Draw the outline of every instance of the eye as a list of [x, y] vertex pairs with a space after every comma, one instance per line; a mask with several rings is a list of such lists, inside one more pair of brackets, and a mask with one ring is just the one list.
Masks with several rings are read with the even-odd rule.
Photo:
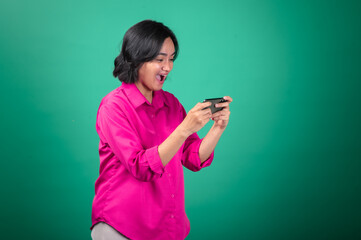
[[162, 62], [164, 60], [162, 59], [156, 59], [157, 62]]
[[170, 59], [170, 61], [174, 62], [175, 59]]

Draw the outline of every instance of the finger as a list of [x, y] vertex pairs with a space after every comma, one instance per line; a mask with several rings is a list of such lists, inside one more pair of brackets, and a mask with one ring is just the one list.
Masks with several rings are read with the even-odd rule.
[[212, 118], [212, 120], [217, 121], [221, 120], [228, 121], [229, 121], [229, 118], [226, 116], [220, 116], [218, 117]]
[[209, 117], [210, 118], [212, 114], [211, 111], [211, 109], [209, 108], [203, 108], [205, 109], [195, 110], [194, 111], [195, 116], [197, 116], [199, 118]]
[[204, 117], [199, 119], [199, 125], [200, 123], [203, 127], [210, 119], [210, 117]]
[[212, 117], [218, 117], [224, 115], [225, 116], [230, 114], [230, 111], [228, 109], [224, 108], [224, 109], [213, 114], [212, 113]]
[[209, 107], [210, 105], [211, 107], [211, 102], [206, 102], [202, 103], [198, 103], [194, 106], [193, 110], [196, 111], [202, 110]]
[[202, 122], [205, 121], [209, 121], [211, 119], [212, 115], [210, 114], [205, 114], [207, 115], [203, 115], [202, 118], [201, 116], [199, 120]]
[[229, 96], [225, 96], [223, 98], [226, 100], [228, 100], [226, 101], [230, 103], [234, 100]]
[[223, 97], [223, 99], [227, 101], [225, 102], [216, 104], [215, 107], [222, 107], [229, 108], [229, 104], [234, 100], [230, 97], [228, 96]]
[[208, 107], [207, 109], [201, 110], [198, 111], [194, 113], [196, 117], [197, 117], [199, 121], [203, 121], [203, 119], [210, 118], [211, 118], [212, 114], [210, 109]]
[[216, 122], [220, 120], [222, 120], [218, 117], [216, 118], [212, 118], [213, 121]]
[[206, 108], [199, 111], [203, 114], [201, 115], [210, 115], [211, 117], [212, 113], [210, 108]]
[[222, 111], [218, 111], [220, 112], [215, 112], [217, 113], [212, 114], [212, 118], [215, 118], [221, 116], [223, 114]]
[[215, 107], [218, 108], [223, 107], [224, 108], [228, 108], [229, 106], [229, 102], [225, 102], [223, 103], [219, 103], [215, 104]]
[[212, 115], [212, 118], [215, 118], [225, 116], [229, 118], [230, 114], [230, 111], [225, 110], [224, 112], [223, 110], [221, 111], [216, 113]]

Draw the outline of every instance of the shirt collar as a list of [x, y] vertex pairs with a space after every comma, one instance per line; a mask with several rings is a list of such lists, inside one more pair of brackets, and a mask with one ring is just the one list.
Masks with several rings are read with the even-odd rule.
[[132, 84], [122, 83], [121, 87], [125, 90], [124, 91], [132, 105], [136, 108], [144, 104], [155, 107], [156, 109], [160, 108], [164, 106], [165, 103], [168, 107], [168, 105], [165, 101], [164, 92], [162, 89], [158, 91], [154, 91], [153, 93], [153, 97], [152, 104], [149, 103], [149, 102], [139, 90], [135, 84], [133, 82]]

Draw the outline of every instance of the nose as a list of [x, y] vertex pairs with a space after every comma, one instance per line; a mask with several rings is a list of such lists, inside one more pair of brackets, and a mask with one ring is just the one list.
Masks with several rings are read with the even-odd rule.
[[162, 67], [162, 70], [168, 72], [170, 72], [172, 69], [173, 62], [169, 61], [164, 61], [164, 63]]

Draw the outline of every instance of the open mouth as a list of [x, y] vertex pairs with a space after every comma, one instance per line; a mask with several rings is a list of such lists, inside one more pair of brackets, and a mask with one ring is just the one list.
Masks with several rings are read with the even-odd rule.
[[162, 75], [158, 74], [157, 76], [156, 74], [156, 79], [161, 82], [165, 82], [164, 81], [166, 77], [166, 75]]

